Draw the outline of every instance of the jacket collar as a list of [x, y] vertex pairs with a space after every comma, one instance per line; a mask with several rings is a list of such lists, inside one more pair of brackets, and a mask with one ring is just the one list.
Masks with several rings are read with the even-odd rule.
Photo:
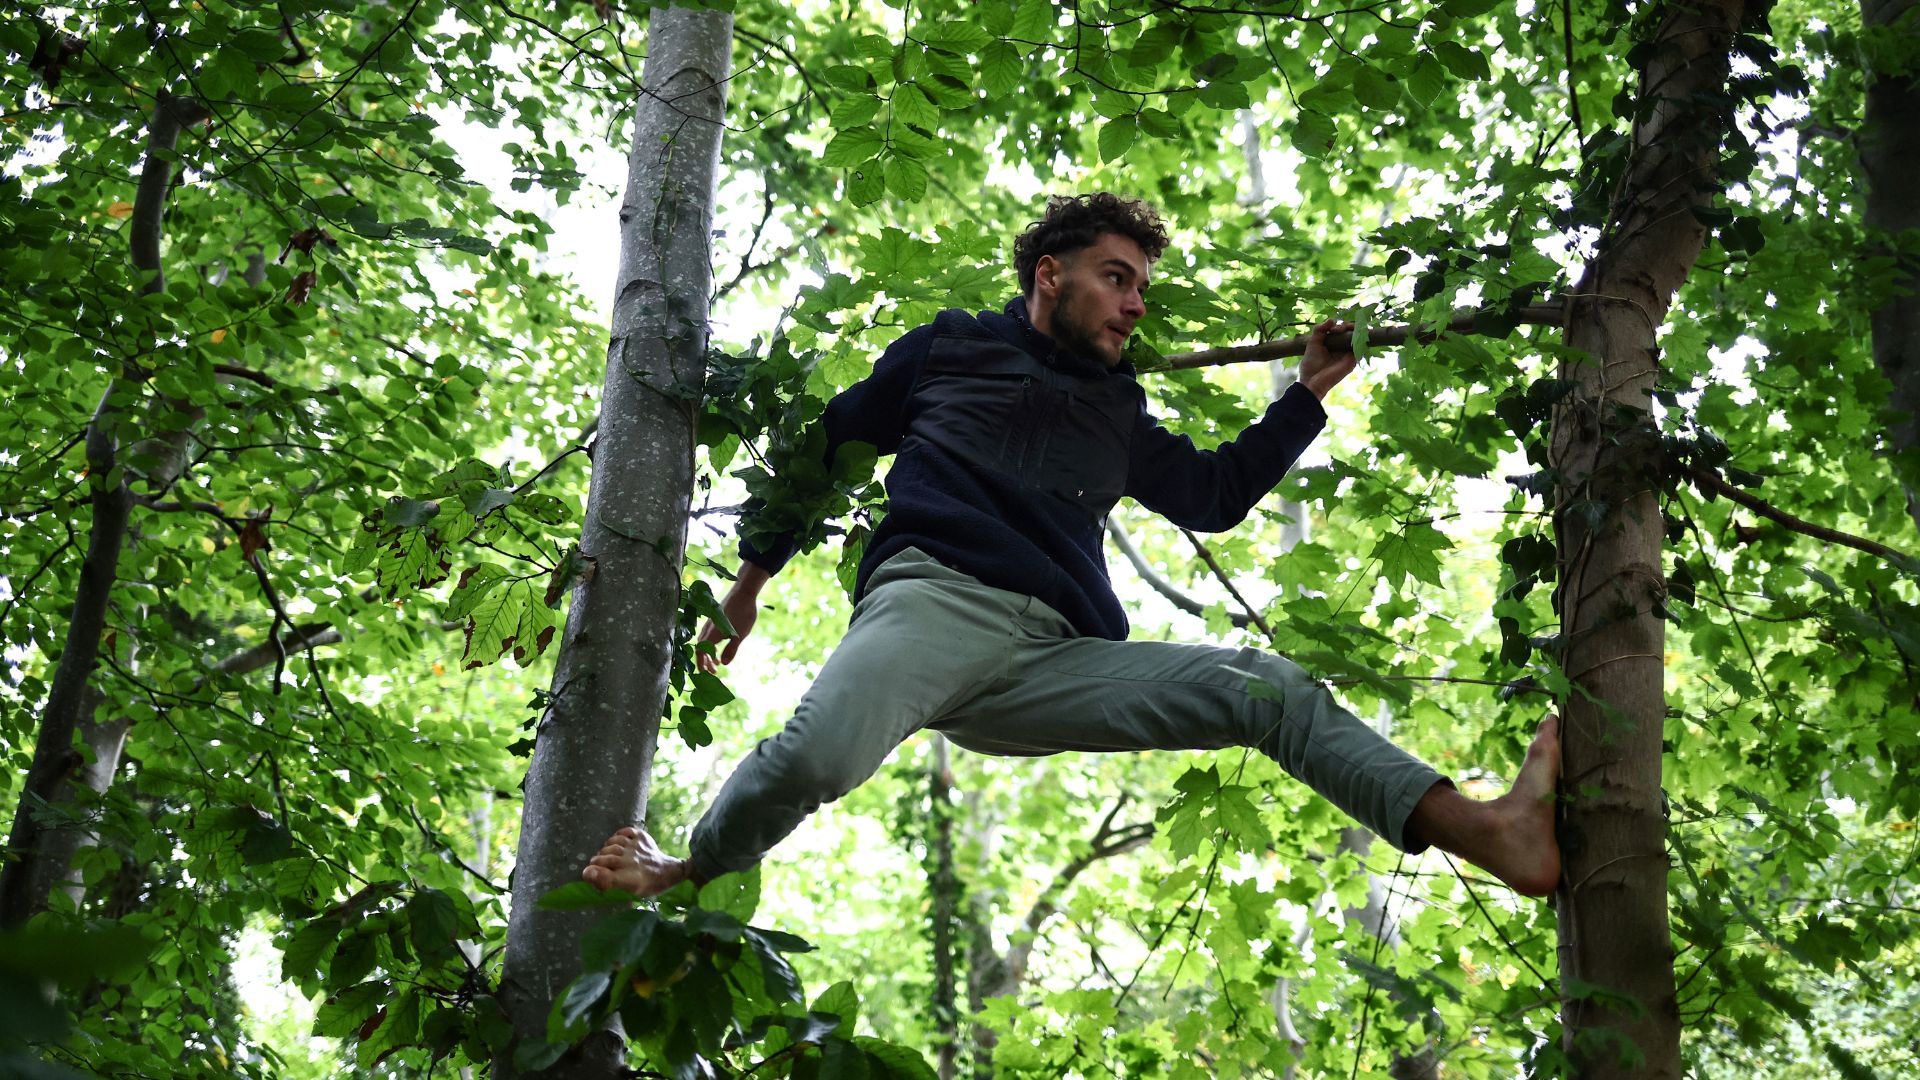
[[1043, 363], [1069, 374], [1085, 377], [1094, 377], [1113, 373], [1133, 377], [1135, 368], [1123, 358], [1113, 369], [1096, 357], [1090, 357], [1063, 349], [1054, 339], [1034, 326], [1030, 319], [1025, 296], [1016, 296], [1005, 305], [1003, 311], [1015, 324], [1018, 339], [1014, 342]]

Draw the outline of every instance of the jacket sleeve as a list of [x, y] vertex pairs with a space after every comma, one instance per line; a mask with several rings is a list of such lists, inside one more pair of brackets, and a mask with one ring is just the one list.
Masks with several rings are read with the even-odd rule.
[[1130, 464], [1126, 495], [1182, 527], [1215, 533], [1236, 526], [1279, 481], [1325, 425], [1326, 413], [1312, 392], [1296, 383], [1235, 439], [1212, 451], [1198, 450], [1189, 438], [1168, 431], [1143, 409], [1130, 448]]
[[[850, 442], [868, 443], [882, 456], [896, 452], [905, 434], [908, 402], [935, 334], [933, 325], [925, 325], [907, 333], [886, 349], [868, 376], [832, 398], [818, 421], [825, 434], [824, 466], [830, 471], [840, 447]], [[743, 559], [776, 574], [794, 554], [798, 545], [795, 532], [789, 531], [761, 537], [760, 545], [747, 541], [744, 527], [738, 553]], [[743, 524], [765, 510], [765, 503], [751, 499], [742, 510]]]

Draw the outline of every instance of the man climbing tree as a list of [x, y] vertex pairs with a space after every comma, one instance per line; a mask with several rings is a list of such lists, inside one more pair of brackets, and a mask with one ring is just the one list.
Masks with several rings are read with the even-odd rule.
[[[926, 727], [975, 752], [1022, 757], [1064, 752], [1255, 747], [1380, 836], [1410, 852], [1434, 845], [1477, 863], [1526, 896], [1550, 893], [1560, 873], [1550, 805], [1559, 761], [1556, 721], [1542, 723], [1510, 794], [1487, 803], [1465, 798], [1438, 772], [1378, 735], [1293, 662], [1256, 650], [1127, 640], [1128, 621], [1106, 577], [1102, 521], [1123, 494], [1188, 529], [1232, 529], [1273, 488], [1326, 422], [1321, 402], [1355, 367], [1356, 357], [1327, 345], [1352, 325], [1328, 319], [1314, 329], [1296, 384], [1232, 442], [1208, 453], [1153, 419], [1122, 348], [1144, 309], [1150, 270], [1169, 242], [1156, 211], [1139, 200], [1103, 193], [1050, 199], [1044, 216], [1014, 241], [1021, 295], [999, 312], [946, 311], [891, 345], [868, 378], [839, 395], [823, 414], [829, 463], [840, 447], [856, 441], [897, 457], [886, 481], [891, 505], [862, 558], [851, 628], [782, 732], [762, 742], [737, 769], [693, 832], [690, 858], [671, 858], [639, 827], [619, 829], [582, 873], [594, 885], [647, 895], [752, 867], [807, 815], [868, 779], [899, 742]], [[755, 621], [759, 591], [795, 552], [793, 535], [757, 535], [749, 515], [737, 582], [721, 603], [732, 630], [706, 627], [702, 640], [725, 647], [703, 664], [730, 662]]]

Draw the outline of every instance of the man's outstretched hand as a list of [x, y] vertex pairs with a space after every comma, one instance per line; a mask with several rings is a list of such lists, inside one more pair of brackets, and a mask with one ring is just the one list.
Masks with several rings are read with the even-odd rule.
[[1355, 369], [1358, 357], [1352, 352], [1331, 352], [1325, 343], [1328, 333], [1351, 334], [1355, 324], [1345, 321], [1329, 319], [1319, 324], [1309, 333], [1307, 346], [1299, 367], [1299, 381], [1323, 401], [1335, 386]]

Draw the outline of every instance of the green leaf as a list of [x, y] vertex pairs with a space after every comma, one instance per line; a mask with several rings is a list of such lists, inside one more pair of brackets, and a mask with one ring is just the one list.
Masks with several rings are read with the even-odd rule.
[[883, 172], [886, 189], [904, 202], [918, 202], [925, 196], [928, 184], [928, 170], [920, 162], [899, 156], [889, 156], [884, 163]]
[[1200, 101], [1217, 110], [1228, 111], [1249, 108], [1252, 103], [1246, 84], [1242, 82], [1222, 79], [1209, 83], [1202, 87], [1198, 93]]
[[475, 668], [499, 659], [514, 644], [528, 613], [529, 598], [525, 583], [515, 582], [503, 588], [491, 589], [473, 603], [465, 629], [465, 642], [461, 657], [465, 668]]
[[1368, 557], [1380, 560], [1383, 578], [1390, 583], [1399, 583], [1410, 577], [1436, 585], [1440, 584], [1439, 553], [1452, 548], [1452, 542], [1443, 534], [1425, 523], [1413, 523], [1398, 532], [1385, 535], [1376, 544]]
[[1053, 0], [1020, 0], [1015, 15], [1011, 35], [1021, 40], [1033, 42], [1052, 42], [1058, 16]]
[[798, 1004], [803, 1000], [799, 978], [791, 965], [763, 932], [749, 928], [745, 933], [745, 940], [754, 953], [761, 969], [762, 984], [768, 996], [775, 1002]]
[[866, 206], [875, 202], [885, 193], [884, 165], [877, 158], [866, 162], [849, 173], [847, 189], [848, 197], [856, 206]]
[[1131, 115], [1110, 120], [1101, 126], [1098, 136], [1099, 153], [1103, 162], [1114, 162], [1123, 156], [1136, 140], [1139, 126]]
[[930, 132], [939, 127], [939, 110], [922, 87], [916, 83], [898, 87], [893, 98], [894, 116], [896, 120]]
[[1273, 837], [1258, 811], [1249, 800], [1249, 794], [1253, 789], [1239, 784], [1221, 788], [1218, 794], [1217, 808], [1222, 824], [1229, 835], [1239, 842], [1238, 847], [1243, 851], [1260, 852], [1273, 845]]
[[852, 1044], [865, 1052], [869, 1058], [883, 1066], [886, 1071], [884, 1075], [894, 1080], [937, 1080], [938, 1075], [918, 1051], [871, 1037], [859, 1036], [852, 1039]]
[[581, 910], [606, 907], [632, 906], [638, 899], [628, 892], [616, 889], [602, 890], [583, 880], [568, 883], [549, 890], [536, 901], [536, 906], [543, 910], [558, 911]]
[[373, 1016], [388, 998], [391, 987], [382, 980], [359, 984], [337, 994], [321, 1005], [315, 1015], [312, 1031], [314, 1035], [339, 1038], [344, 1038], [356, 1032], [364, 1022]]
[[823, 152], [821, 160], [824, 165], [831, 167], [849, 167], [858, 165], [877, 155], [885, 147], [885, 140], [881, 132], [871, 126], [865, 126], [839, 130]]
[[948, 19], [929, 23], [923, 22], [915, 25], [915, 35], [932, 48], [956, 54], [970, 54], [984, 47], [992, 38], [973, 19]]
[[1292, 143], [1301, 153], [1313, 158], [1324, 158], [1332, 151], [1335, 137], [1335, 124], [1332, 118], [1317, 112], [1303, 110], [1297, 116], [1289, 132]]
[[405, 909], [408, 917], [410, 941], [417, 956], [425, 963], [450, 957], [458, 953], [456, 938], [460, 930], [459, 912], [452, 898], [438, 889], [423, 887], [408, 901]]
[[363, 1068], [369, 1068], [398, 1049], [414, 1044], [419, 1039], [421, 999], [416, 992], [403, 990], [397, 999], [385, 1008], [384, 1014], [362, 1040], [356, 1052], [356, 1062]]
[[1399, 107], [1402, 97], [1399, 83], [1393, 76], [1370, 64], [1362, 64], [1355, 73], [1354, 94], [1361, 104], [1369, 109], [1383, 111]]
[[1019, 54], [1013, 46], [1000, 40], [987, 46], [980, 55], [980, 72], [981, 84], [988, 94], [994, 97], [1000, 97], [1014, 90], [1022, 81], [1023, 67]]
[[1154, 69], [1171, 57], [1186, 31], [1182, 23], [1173, 19], [1161, 19], [1140, 35], [1126, 55], [1127, 64], [1137, 69], [1148, 70]]
[[302, 982], [318, 974], [321, 961], [334, 944], [343, 928], [343, 923], [337, 918], [322, 915], [291, 933], [284, 949], [281, 970], [283, 979], [292, 982]]
[[660, 916], [651, 911], [637, 909], [614, 912], [588, 928], [581, 938], [581, 962], [585, 969], [625, 967], [638, 962], [651, 940]]
[[1422, 51], [1418, 56], [1404, 84], [1409, 95], [1422, 106], [1429, 106], [1434, 102], [1449, 80], [1446, 69], [1432, 53]]
[[860, 999], [850, 980], [835, 983], [817, 997], [809, 1007], [811, 1012], [834, 1015], [841, 1020], [836, 1032], [843, 1037], [850, 1037], [854, 1030], [860, 1008]]
[[852, 129], [868, 125], [877, 115], [884, 102], [880, 97], [864, 93], [853, 93], [842, 96], [836, 100], [830, 111], [831, 124], [837, 129]]
[[1458, 78], [1469, 80], [1485, 80], [1491, 78], [1491, 69], [1484, 55], [1478, 51], [1451, 40], [1442, 39], [1432, 42], [1433, 53], [1444, 66]]
[[584, 972], [571, 981], [554, 1003], [548, 1017], [547, 1036], [550, 1040], [571, 1040], [585, 1034], [590, 1014], [594, 1013], [607, 995], [612, 983], [612, 972], [598, 969]]

